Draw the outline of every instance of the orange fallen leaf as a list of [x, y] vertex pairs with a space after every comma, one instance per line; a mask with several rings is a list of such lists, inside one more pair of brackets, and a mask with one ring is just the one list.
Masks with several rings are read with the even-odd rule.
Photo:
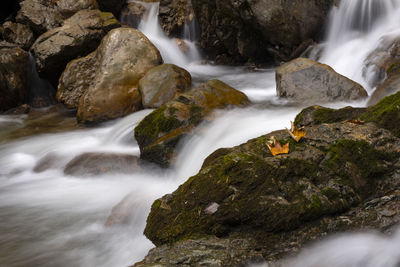
[[289, 152], [289, 142], [282, 146], [280, 142], [277, 140], [275, 136], [271, 136], [270, 140], [267, 141], [267, 145], [272, 155], [275, 156], [281, 154], [288, 154]]
[[306, 136], [306, 132], [304, 128], [304, 127], [297, 128], [291, 120], [291, 128], [290, 130], [286, 129], [291, 137], [297, 142], [299, 142], [301, 139], [302, 138]]

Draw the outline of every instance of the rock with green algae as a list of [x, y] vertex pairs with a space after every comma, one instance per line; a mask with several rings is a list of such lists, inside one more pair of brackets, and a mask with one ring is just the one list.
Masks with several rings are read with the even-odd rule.
[[374, 193], [376, 184], [389, 173], [400, 147], [400, 140], [372, 123], [359, 126], [349, 122], [340, 122], [306, 127], [307, 139], [300, 143], [291, 142], [290, 154], [272, 157], [267, 148], [265, 142], [272, 134], [283, 142], [290, 141], [286, 132], [280, 131], [254, 139], [234, 148], [218, 150], [206, 159], [199, 173], [191, 178], [173, 193], [155, 201], [148, 218], [145, 234], [157, 246], [182, 240], [210, 236], [226, 236], [237, 232], [250, 234], [255, 231], [273, 233], [295, 229], [305, 222], [314, 220], [326, 215], [341, 213], [356, 205]]
[[360, 123], [367, 122], [372, 122], [382, 128], [390, 131], [394, 136], [400, 137], [400, 92], [399, 92], [390, 96], [386, 97], [373, 106], [366, 108], [356, 108], [348, 107], [336, 110], [319, 106], [312, 106], [305, 109], [296, 116], [295, 120], [295, 124], [299, 126], [324, 124], [350, 120], [359, 120]]
[[142, 159], [155, 163], [163, 167], [169, 166], [174, 157], [175, 148], [181, 139], [192, 132], [193, 128], [199, 124], [207, 118], [213, 110], [230, 106], [238, 106], [248, 104], [248, 99], [245, 94], [237, 90], [218, 80], [212, 80], [202, 84], [186, 93], [181, 94], [154, 111], [143, 119], [135, 129], [135, 137], [140, 147]]
[[[144, 260], [134, 266], [191, 266], [204, 262], [217, 262], [219, 266], [242, 266], [254, 257], [258, 262], [260, 257], [267, 261], [275, 262], [289, 253], [294, 253], [308, 241], [323, 237], [327, 233], [346, 230], [371, 228], [389, 231], [400, 222], [400, 163], [399, 159], [400, 139], [373, 123], [356, 124], [349, 121], [336, 121], [331, 123], [312, 123], [306, 126], [307, 138], [298, 144], [290, 140], [286, 132], [278, 131], [265, 135], [233, 148], [225, 148], [217, 150], [206, 159], [199, 173], [191, 178], [174, 192], [154, 202], [148, 218], [145, 233], [158, 247], [150, 251]], [[264, 144], [272, 134], [282, 142], [290, 142], [291, 150], [289, 154], [272, 157]], [[217, 251], [223, 251], [222, 247], [233, 251], [230, 258]], [[250, 242], [241, 254], [236, 252], [241, 249], [243, 242]], [[238, 244], [231, 242], [238, 239], [243, 240]]]

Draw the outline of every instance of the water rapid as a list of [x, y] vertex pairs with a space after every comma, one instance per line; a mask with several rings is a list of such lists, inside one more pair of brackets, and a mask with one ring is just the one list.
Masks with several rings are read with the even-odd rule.
[[[161, 170], [153, 166], [143, 169], [131, 174], [107, 174], [92, 178], [66, 175], [63, 170], [68, 161], [79, 155], [89, 152], [116, 153], [132, 155], [139, 155], [139, 148], [133, 137], [133, 130], [136, 124], [152, 110], [147, 110], [135, 113], [124, 118], [109, 122], [93, 128], [39, 135], [0, 143], [0, 262], [0, 266], [16, 267], [27, 266], [117, 266], [127, 266], [142, 259], [153, 245], [142, 234], [151, 204], [155, 199], [173, 191], [188, 178], [199, 170], [204, 159], [217, 148], [234, 146], [265, 133], [290, 126], [290, 122], [302, 107], [293, 107], [278, 99], [275, 92], [274, 69], [249, 71], [242, 67], [224, 67], [199, 64], [200, 56], [192, 46], [190, 54], [185, 54], [173, 40], [167, 38], [158, 24], [158, 3], [143, 3], [148, 13], [138, 27], [160, 50], [165, 61], [187, 68], [191, 73], [196, 83], [213, 78], [217, 78], [246, 93], [255, 104], [249, 108], [215, 112], [215, 121], [200, 126], [195, 135], [181, 143], [175, 166], [168, 170]], [[327, 37], [320, 60], [331, 65], [339, 72], [366, 85], [366, 80], [361, 71], [366, 55], [376, 47], [383, 36], [396, 33], [399, 28], [399, 0], [342, 0], [340, 6], [332, 11]], [[130, 223], [105, 227], [105, 223], [113, 207], [129, 194], [132, 204]], [[0, 116], [0, 128], [9, 127], [22, 130], [27, 122], [25, 116]], [[398, 238], [388, 239], [370, 237], [346, 236], [342, 241], [351, 244], [351, 240], [360, 240], [364, 244], [398, 244]], [[53, 162], [44, 172], [36, 172], [35, 167], [46, 158]], [[319, 246], [324, 251], [336, 250], [339, 240]], [[333, 107], [341, 107], [349, 103], [335, 103]], [[337, 264], [331, 266], [362, 266]], [[365, 103], [352, 103], [352, 105], [362, 105]], [[318, 250], [317, 254], [326, 255]], [[349, 252], [347, 257], [353, 257]]]

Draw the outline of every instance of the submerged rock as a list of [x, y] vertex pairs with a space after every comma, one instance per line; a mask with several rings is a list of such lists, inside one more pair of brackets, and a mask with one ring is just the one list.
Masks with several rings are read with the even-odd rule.
[[335, 101], [350, 101], [359, 100], [367, 97], [368, 95], [364, 88], [359, 84], [335, 72], [332, 68], [327, 65], [319, 63], [310, 59], [302, 58], [298, 58], [280, 66], [276, 70], [277, 95], [282, 98], [286, 98], [295, 102], [308, 103], [316, 103]]
[[136, 171], [140, 168], [139, 166], [138, 157], [130, 155], [124, 154], [117, 154], [95, 153], [85, 153], [81, 155], [76, 157], [69, 162], [65, 167], [64, 172], [66, 175], [81, 176], [95, 176], [107, 174], [123, 173], [128, 174]]
[[180, 93], [184, 93], [190, 89], [192, 81], [190, 73], [184, 69], [172, 64], [163, 64], [150, 70], [139, 82], [139, 86], [138, 88], [142, 97], [142, 103], [144, 108], [158, 108], [167, 102], [175, 97]]
[[30, 50], [29, 49], [34, 42], [35, 40], [34, 36], [32, 32], [28, 26], [17, 23], [14, 23], [10, 21], [6, 21], [0, 28], [0, 34], [3, 38], [4, 40], [8, 42], [17, 44], [17, 45], [26, 50]]
[[121, 200], [117, 205], [113, 207], [110, 215], [107, 219], [105, 223], [105, 226], [111, 226], [125, 224], [129, 223], [135, 210], [141, 203], [140, 199], [134, 193], [130, 193]]
[[27, 91], [27, 78], [29, 59], [28, 53], [16, 45], [5, 42], [0, 42], [0, 111], [4, 111], [18, 106], [23, 104], [28, 92]]
[[[138, 89], [138, 82], [149, 70], [158, 65], [164, 63], [158, 50], [140, 31], [130, 28], [119, 28], [110, 31], [102, 41], [95, 53], [71, 63], [65, 71], [70, 73], [67, 78], [64, 73], [62, 80], [71, 79], [69, 84], [74, 88], [76, 71], [70, 69], [79, 64], [81, 60], [89, 63], [81, 62], [83, 68], [90, 67], [83, 75], [84, 77], [88, 73], [87, 80], [78, 86], [79, 90], [84, 91], [84, 87], [89, 84], [91, 85], [86, 89], [79, 102], [77, 118], [79, 122], [86, 123], [92, 123], [104, 121], [117, 118], [131, 113], [142, 108], [141, 98]], [[91, 64], [91, 57], [95, 57], [96, 64]], [[63, 92], [62, 84], [66, 82], [64, 80], [58, 90]], [[58, 95], [63, 94], [59, 91]], [[89, 72], [93, 71], [94, 75]]]
[[335, 0], [311, 0], [307, 1], [301, 0], [282, 1], [270, 0], [251, 1], [211, 0], [192, 0], [193, 8], [200, 26], [200, 45], [212, 59], [219, 61], [244, 62], [248, 61], [263, 62], [273, 59], [279, 62], [299, 56], [302, 51], [306, 49], [311, 39], [317, 39], [332, 6]]
[[192, 132], [193, 128], [199, 124], [207, 118], [213, 110], [230, 106], [237, 106], [249, 103], [246, 95], [239, 91], [218, 80], [212, 80], [202, 84], [186, 93], [181, 94], [156, 110], [144, 118], [135, 129], [135, 137], [139, 145], [142, 159], [158, 164], [164, 167], [169, 166], [174, 158], [175, 148], [180, 140]]
[[35, 57], [38, 72], [43, 77], [51, 81], [53, 85], [57, 85], [58, 78], [65, 68], [68, 62], [80, 56], [84, 56], [96, 49], [103, 37], [112, 29], [120, 26], [120, 24], [111, 13], [103, 13], [98, 10], [83, 10], [78, 12], [70, 18], [63, 22], [63, 26], [58, 28], [53, 29], [43, 34], [36, 40], [31, 49]]

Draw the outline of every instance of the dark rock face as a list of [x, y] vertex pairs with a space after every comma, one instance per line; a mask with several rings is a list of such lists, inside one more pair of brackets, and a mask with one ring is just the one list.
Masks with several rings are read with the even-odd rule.
[[137, 171], [139, 167], [138, 157], [137, 157], [131, 155], [119, 154], [91, 153], [85, 153], [71, 160], [66, 166], [63, 172], [68, 175], [79, 176], [93, 176], [116, 173], [131, 173]]
[[306, 103], [316, 103], [335, 101], [351, 101], [366, 98], [368, 95], [365, 89], [359, 84], [335, 72], [332, 68], [327, 65], [319, 63], [310, 59], [304, 58], [298, 58], [284, 64], [276, 69], [277, 96], [297, 102]]
[[142, 20], [144, 13], [145, 15], [146, 8], [141, 4], [133, 2], [129, 2], [126, 6], [125, 5], [121, 12], [121, 22], [123, 25], [127, 25], [131, 27], [136, 28], [139, 26], [141, 20]]
[[212, 80], [202, 84], [186, 93], [181, 94], [156, 110], [144, 118], [135, 129], [135, 137], [140, 147], [142, 159], [155, 163], [163, 167], [169, 166], [174, 159], [175, 149], [179, 141], [185, 136], [191, 133], [194, 127], [203, 122], [213, 110], [230, 106], [238, 106], [247, 104], [248, 102], [246, 95], [239, 91], [218, 80]]
[[163, 64], [150, 70], [139, 82], [139, 90], [142, 97], [142, 103], [144, 108], [158, 108], [167, 102], [171, 100], [176, 97], [179, 93], [183, 93], [187, 91], [191, 88], [192, 79], [190, 73], [184, 69], [172, 64]]
[[330, 0], [304, 0], [243, 0], [239, 1], [227, 0], [192, 0], [193, 7], [199, 24], [201, 35], [201, 46], [211, 58], [224, 63], [253, 61], [258, 62], [267, 62], [268, 60], [285, 61], [298, 56], [307, 46], [311, 39], [315, 39], [320, 32], [329, 11], [334, 1]]
[[[306, 242], [336, 231], [373, 228], [388, 231], [400, 223], [400, 159], [400, 133], [397, 125], [400, 114], [399, 107], [400, 93], [384, 99], [374, 106], [367, 109], [357, 109], [347, 108], [336, 110], [314, 106], [303, 111], [296, 117], [296, 123], [305, 125], [306, 137], [298, 143], [293, 142], [286, 131], [278, 131], [256, 138], [236, 147], [219, 149], [207, 158], [198, 174], [190, 178], [174, 192], [155, 201], [148, 218], [145, 233], [158, 247], [152, 250], [146, 258], [135, 266], [150, 266], [157, 263], [161, 266], [195, 265], [201, 262], [211, 261], [220, 266], [240, 266], [252, 258], [258, 261], [260, 257], [266, 261], [276, 261], [289, 253], [294, 253]], [[290, 142], [290, 153], [273, 157], [266, 146], [266, 142], [272, 134], [283, 143]], [[232, 252], [232, 258], [224, 254], [222, 246]], [[384, 124], [389, 118], [395, 121], [393, 125]]]
[[28, 53], [16, 45], [4, 42], [0, 42], [0, 111], [4, 111], [18, 106], [24, 103], [27, 93], [27, 80], [29, 56]]
[[87, 9], [99, 9], [96, 0], [82, 0], [78, 1], [74, 0], [25, 0], [20, 3], [21, 8], [18, 12], [16, 19], [18, 23], [28, 25], [38, 35], [57, 27], [61, 26], [63, 21], [73, 15], [76, 11]]
[[78, 12], [70, 18], [64, 21], [63, 26], [58, 28], [53, 29], [45, 33], [38, 38], [32, 46], [31, 50], [35, 57], [38, 73], [43, 77], [51, 81], [54, 86], [57, 86], [59, 77], [65, 68], [68, 62], [80, 56], [84, 56], [96, 49], [105, 35], [112, 29], [121, 26], [111, 13], [103, 13], [98, 10], [83, 10]]
[[126, 1], [124, 0], [97, 0], [98, 3], [100, 7], [100, 10], [107, 12], [112, 12], [118, 19], [120, 15], [120, 13]]
[[4, 40], [8, 42], [17, 44], [17, 45], [26, 50], [30, 50], [29, 49], [35, 40], [34, 36], [32, 32], [28, 26], [16, 23], [10, 22], [12, 21], [6, 21], [0, 28], [0, 33]]
[[3, 0], [0, 12], [0, 23], [1, 23], [6, 20], [10, 19], [13, 17], [20, 7], [19, 6], [18, 1], [14, 0]]
[[184, 31], [184, 27], [185, 23], [189, 24], [193, 22], [194, 16], [194, 11], [192, 5], [191, 0], [161, 0], [159, 10], [159, 18], [161, 26], [166, 34], [171, 37], [175, 37], [182, 38]]

